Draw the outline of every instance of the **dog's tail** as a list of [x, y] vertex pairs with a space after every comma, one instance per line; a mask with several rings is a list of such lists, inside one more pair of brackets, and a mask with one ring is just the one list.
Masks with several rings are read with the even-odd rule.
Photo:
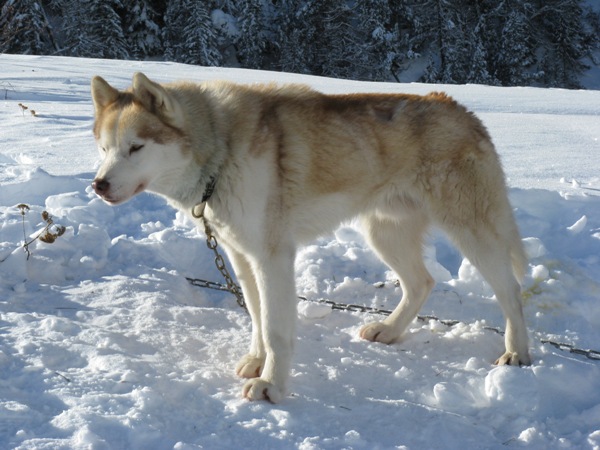
[[523, 282], [528, 265], [528, 259], [524, 249], [520, 235], [515, 225], [511, 231], [510, 248], [510, 254], [513, 272], [514, 275], [521, 285]]

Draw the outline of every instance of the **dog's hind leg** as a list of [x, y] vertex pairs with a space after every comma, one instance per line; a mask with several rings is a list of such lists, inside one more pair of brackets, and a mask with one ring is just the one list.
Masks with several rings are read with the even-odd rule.
[[471, 263], [476, 267], [492, 288], [500, 305], [506, 320], [505, 345], [505, 353], [496, 360], [496, 364], [501, 365], [527, 365], [531, 362], [529, 354], [527, 332], [521, 302], [521, 288], [513, 269], [514, 249], [515, 245], [514, 240], [519, 236], [504, 229], [505, 233], [490, 228], [494, 225], [487, 226], [481, 224], [472, 230], [467, 227], [455, 229], [446, 229], [451, 237]]
[[414, 210], [408, 215], [398, 219], [374, 214], [363, 217], [363, 225], [366, 238], [383, 261], [398, 275], [403, 293], [401, 301], [392, 314], [382, 321], [365, 325], [360, 332], [361, 337], [368, 340], [386, 343], [391, 343], [397, 341], [416, 316], [434, 286], [434, 281], [423, 263], [422, 248], [422, 240], [428, 226], [428, 220], [424, 213]]
[[252, 320], [252, 331], [250, 348], [248, 353], [240, 359], [236, 367], [236, 371], [237, 375], [243, 378], [250, 378], [259, 377], [263, 368], [266, 354], [263, 341], [260, 305], [260, 299], [257, 284], [249, 262], [244, 255], [238, 252], [228, 249], [228, 255], [235, 272], [237, 279], [241, 286], [247, 308]]

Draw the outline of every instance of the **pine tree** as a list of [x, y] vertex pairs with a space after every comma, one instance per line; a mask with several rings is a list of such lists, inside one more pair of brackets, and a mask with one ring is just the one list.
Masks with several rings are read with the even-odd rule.
[[356, 32], [358, 39], [356, 47], [358, 51], [354, 58], [355, 76], [359, 78], [380, 81], [388, 81], [393, 77], [397, 79], [397, 73], [401, 57], [398, 46], [399, 42], [398, 27], [392, 21], [392, 10], [388, 0], [364, 0], [356, 4], [357, 26]]
[[494, 78], [490, 74], [487, 68], [487, 54], [482, 42], [480, 39], [476, 39], [474, 43], [474, 49], [472, 54], [470, 70], [466, 80], [468, 83], [492, 85], [497, 84]]
[[426, 0], [424, 3], [417, 0], [399, 0], [394, 2], [390, 2], [391, 14], [391, 21], [394, 26], [398, 28], [398, 39], [406, 52], [408, 57], [412, 57], [416, 54], [432, 53], [429, 50], [432, 43], [437, 42], [437, 37], [438, 17], [435, 12], [439, 6], [438, 0]]
[[121, 18], [117, 12], [123, 6], [120, 0], [55, 0], [55, 5], [59, 7], [62, 13], [65, 38], [65, 52], [71, 56], [116, 59], [126, 59], [130, 56], [124, 35]]
[[314, 27], [312, 18], [310, 12], [313, 6], [312, 3], [306, 3], [302, 0], [282, 0], [277, 7], [275, 18], [276, 41], [280, 44], [276, 66], [278, 70], [295, 73], [302, 73], [307, 74], [311, 73], [311, 69], [313, 57], [310, 43], [314, 36]]
[[488, 47], [490, 44], [487, 38], [490, 34], [494, 34], [494, 31], [489, 31], [490, 28], [488, 18], [489, 11], [485, 11], [481, 8], [475, 8], [476, 16], [467, 21], [478, 20], [476, 24], [469, 40], [469, 51], [471, 55], [470, 60], [470, 69], [467, 77], [466, 82], [476, 84], [495, 85], [499, 84], [498, 80], [494, 77], [490, 70], [491, 65]]
[[536, 74], [531, 72], [536, 62], [534, 34], [525, 15], [525, 11], [521, 11], [513, 9], [507, 13], [506, 21], [503, 25], [499, 40], [500, 42], [497, 55], [494, 61], [495, 70], [494, 71], [495, 75], [502, 85], [507, 86], [521, 86], [530, 84], [535, 78]]
[[355, 57], [361, 51], [355, 30], [354, 18], [351, 10], [347, 3], [336, 0], [321, 0], [322, 23], [317, 26], [317, 38], [315, 43], [316, 65], [314, 74], [338, 78], [355, 79], [364, 79], [357, 67]]
[[275, 10], [273, 4], [264, 0], [242, 0], [239, 7], [238, 14], [239, 35], [236, 41], [237, 53], [238, 58], [243, 67], [255, 69], [269, 69], [277, 53], [277, 33], [272, 24], [275, 23]]
[[471, 55], [469, 42], [470, 34], [467, 30], [471, 27], [465, 20], [464, 10], [449, 8], [445, 4], [445, 7], [440, 9], [441, 14], [440, 21], [440, 51], [442, 64], [440, 70], [440, 82], [452, 84], [462, 84], [468, 82], [468, 75], [470, 71]]
[[431, 82], [439, 82], [453, 84], [466, 82], [469, 71], [469, 44], [467, 46], [469, 25], [465, 22], [467, 9], [465, 5], [448, 0], [429, 0], [419, 8], [414, 7], [416, 31], [421, 45], [428, 45], [429, 51], [436, 56], [430, 57], [430, 63], [421, 79]]
[[356, 69], [352, 64], [357, 51], [356, 37], [352, 20], [352, 12], [346, 3], [338, 0], [289, 0], [282, 3], [277, 19], [278, 40], [280, 44], [279, 61], [281, 70], [293, 72], [344, 78], [352, 78]]
[[320, 18], [318, 0], [288, 0], [283, 2], [277, 16], [280, 47], [279, 62], [282, 71], [297, 73], [314, 74], [317, 58], [315, 44], [322, 25], [318, 22]]
[[35, 54], [42, 54], [55, 51], [56, 47], [51, 29], [49, 25], [43, 8], [41, 4], [38, 0], [8, 0], [0, 10], [0, 53]]
[[208, 4], [194, 0], [171, 1], [167, 7], [165, 15], [165, 27], [164, 31], [165, 49], [165, 55], [168, 59], [179, 62], [209, 66], [218, 66], [222, 65], [221, 54], [218, 48], [217, 38], [210, 14], [212, 2]]
[[132, 56], [143, 59], [154, 56], [161, 53], [162, 45], [160, 28], [156, 22], [157, 18], [157, 14], [152, 7], [149, 0], [130, 0], [123, 11], [123, 26], [128, 47]]
[[580, 88], [578, 78], [588, 66], [582, 62], [584, 57], [593, 50], [589, 34], [586, 30], [582, 18], [584, 17], [581, 5], [582, 0], [548, 0], [539, 10], [535, 17], [537, 23], [543, 31], [546, 44], [540, 64], [543, 74], [543, 81], [546, 86], [552, 86], [570, 88]]
[[431, 54], [430, 54], [426, 68], [420, 80], [425, 83], [430, 83], [432, 84], [437, 83], [440, 78], [439, 74], [438, 69], [440, 65], [434, 58]]

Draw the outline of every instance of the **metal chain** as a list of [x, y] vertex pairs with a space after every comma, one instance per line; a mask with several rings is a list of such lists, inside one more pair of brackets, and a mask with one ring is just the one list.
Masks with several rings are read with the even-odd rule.
[[235, 282], [226, 266], [225, 260], [218, 251], [218, 244], [214, 235], [207, 235], [207, 247], [213, 251], [215, 256], [215, 265], [225, 280], [229, 291], [234, 295], [239, 306], [246, 309], [246, 307], [241, 287]]
[[600, 351], [593, 350], [589, 349], [580, 349], [571, 344], [556, 342], [550, 340], [544, 339], [540, 339], [541, 343], [551, 345], [556, 348], [562, 351], [567, 351], [570, 353], [584, 356], [589, 359], [593, 360], [600, 361]]
[[[302, 296], [298, 296], [299, 300], [329, 305], [334, 310], [389, 316], [393, 311], [384, 309], [355, 304], [340, 303], [325, 299], [311, 300]], [[553, 341], [548, 339], [540, 339], [541, 344], [548, 344], [559, 350], [582, 356], [594, 361], [600, 361], [600, 351], [589, 349], [580, 349], [571, 344]], [[240, 288], [234, 283], [237, 288], [235, 292], [227, 285], [221, 283], [198, 279], [186, 278], [192, 285], [200, 287], [230, 292], [235, 295], [238, 300], [238, 304], [241, 306], [238, 295], [240, 296], [243, 303], [243, 295]], [[418, 315], [417, 320], [424, 322], [432, 320], [449, 327], [459, 324], [460, 320], [441, 319], [433, 315]], [[502, 336], [505, 334], [503, 330], [499, 328], [485, 325], [482, 329], [494, 332]], [[216, 252], [216, 247], [212, 250]]]
[[197, 279], [186, 277], [187, 281], [194, 286], [204, 288], [212, 289], [221, 291], [230, 292], [229, 288], [225, 285], [221, 283], [200, 279]]
[[218, 250], [218, 242], [211, 229], [206, 218], [203, 216], [203, 207], [201, 212], [198, 216], [193, 212], [194, 217], [201, 218], [204, 226], [206, 238], [206, 245], [213, 253], [215, 257], [214, 261], [217, 268], [223, 277], [227, 285], [208, 281], [188, 278], [187, 279], [190, 283], [197, 286], [227, 291], [233, 294], [236, 298], [238, 305], [247, 311], [247, 309], [241, 288], [234, 280], [226, 266], [225, 260]]

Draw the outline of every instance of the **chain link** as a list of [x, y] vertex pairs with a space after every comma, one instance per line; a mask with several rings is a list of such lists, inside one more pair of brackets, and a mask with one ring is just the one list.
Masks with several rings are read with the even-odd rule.
[[201, 279], [198, 279], [187, 277], [186, 278], [187, 281], [194, 286], [204, 288], [222, 291], [230, 292], [229, 288], [224, 284], [217, 282], [210, 281]]

